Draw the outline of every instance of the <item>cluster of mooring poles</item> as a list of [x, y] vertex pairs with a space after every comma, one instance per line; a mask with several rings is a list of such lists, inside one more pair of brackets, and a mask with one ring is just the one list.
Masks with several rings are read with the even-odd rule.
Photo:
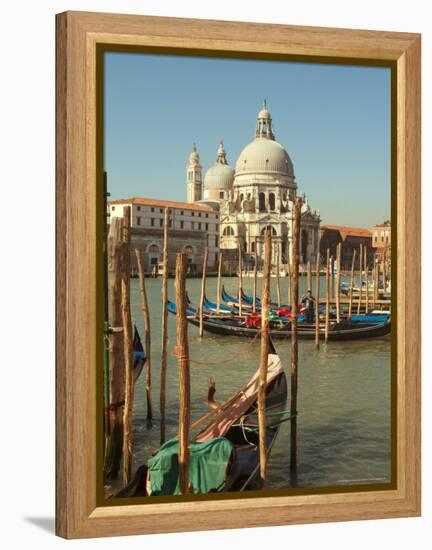
[[[131, 478], [132, 450], [132, 417], [135, 383], [133, 337], [130, 297], [131, 256], [130, 223], [131, 212], [129, 207], [125, 207], [123, 218], [117, 217], [112, 218], [106, 237], [106, 305], [104, 375], [104, 431], [105, 435], [104, 470], [106, 479], [114, 479], [118, 477], [121, 465], [123, 465], [122, 473], [123, 483], [128, 484]], [[160, 443], [165, 442], [166, 408], [168, 318], [168, 243], [169, 211], [165, 208], [164, 223], [163, 269], [162, 282], [162, 333], [160, 399]], [[136, 248], [135, 253], [138, 271], [144, 327], [145, 369], [146, 416], [149, 428], [153, 420], [152, 387], [151, 337], [150, 314], [145, 282], [143, 258], [141, 249]]]
[[[358, 315], [368, 312], [370, 307], [383, 309], [391, 308], [391, 302], [387, 291], [389, 267], [388, 262], [388, 251], [385, 249], [382, 255], [374, 258], [372, 270], [370, 275], [370, 264], [366, 246], [362, 244], [352, 250], [351, 266], [348, 289], [348, 297], [341, 298], [342, 256], [342, 243], [338, 243], [336, 250], [336, 277], [334, 268], [335, 262], [328, 247], [326, 253], [326, 264], [325, 268], [326, 286], [326, 294], [324, 299], [320, 299], [320, 255], [317, 256], [316, 273], [316, 306], [318, 312], [320, 304], [325, 304], [324, 340], [328, 342], [328, 337], [330, 317], [330, 310], [334, 306], [336, 310], [336, 322], [339, 323], [342, 317], [342, 307], [347, 308], [346, 317], [351, 320], [354, 312]], [[315, 317], [316, 336], [315, 340], [317, 349], [319, 348], [320, 332], [319, 313]], [[356, 278], [358, 287], [356, 287]]]
[[[105, 445], [104, 470], [107, 479], [117, 478], [122, 465], [122, 482], [127, 485], [131, 479], [132, 453], [132, 416], [134, 397], [134, 340], [130, 302], [131, 250], [130, 228], [131, 224], [131, 208], [125, 206], [123, 218], [113, 217], [105, 235], [106, 275], [104, 379], [104, 423]], [[355, 311], [359, 314], [383, 303], [389, 305], [388, 301], [380, 300], [380, 293], [386, 293], [389, 271], [387, 251], [374, 261], [371, 276], [372, 292], [369, 287], [369, 265], [366, 247], [361, 244], [352, 254], [350, 277], [347, 298], [341, 298], [342, 243], [338, 243], [335, 259], [327, 248], [325, 263], [325, 298], [320, 297], [321, 258], [318, 253], [316, 263], [315, 312], [315, 346], [319, 349], [322, 332], [320, 325], [320, 305], [325, 303], [324, 341], [328, 340], [331, 307], [335, 305], [337, 323], [342, 318], [341, 307], [346, 306], [349, 320]], [[190, 450], [191, 414], [191, 389], [189, 359], [186, 281], [188, 264], [186, 253], [178, 253], [176, 257], [175, 278], [176, 320], [176, 350], [179, 372], [179, 419], [178, 430], [179, 452], [179, 484], [182, 494], [193, 491], [189, 477]], [[259, 475], [261, 488], [266, 488], [268, 479], [268, 451], [266, 447], [266, 393], [270, 332], [272, 245], [271, 231], [267, 228], [264, 233], [264, 256], [262, 268], [261, 314], [258, 395], [259, 457], [260, 463]], [[288, 266], [288, 305], [291, 309], [291, 336], [290, 469], [295, 471], [297, 464], [298, 328], [300, 234], [302, 199], [297, 197], [294, 206], [291, 262]], [[164, 228], [162, 288], [162, 323], [160, 385], [160, 445], [166, 441], [167, 346], [168, 338], [168, 267], [169, 211], [166, 207], [164, 217]], [[153, 419], [150, 311], [146, 289], [142, 251], [136, 247], [135, 252], [138, 271], [145, 336], [145, 369], [146, 418], [150, 428]], [[208, 247], [204, 250], [199, 308], [199, 337], [204, 337], [204, 310], [208, 256]], [[238, 316], [242, 316], [243, 289], [242, 284], [242, 247], [238, 247]], [[221, 281], [223, 269], [223, 257], [221, 253], [218, 259], [216, 315], [221, 311]], [[252, 311], [257, 311], [257, 241], [255, 238]], [[281, 305], [279, 248], [275, 252], [277, 304]], [[307, 263], [307, 289], [312, 292], [312, 265]], [[354, 288], [356, 275], [359, 281], [358, 288]], [[366, 286], [363, 292], [363, 274]]]

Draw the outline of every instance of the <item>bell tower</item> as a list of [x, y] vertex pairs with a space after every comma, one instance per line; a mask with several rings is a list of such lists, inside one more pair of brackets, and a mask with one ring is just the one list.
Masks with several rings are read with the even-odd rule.
[[190, 153], [189, 160], [186, 170], [187, 170], [187, 202], [192, 203], [201, 200], [202, 196], [202, 167], [200, 163], [200, 157], [194, 142], [192, 152]]

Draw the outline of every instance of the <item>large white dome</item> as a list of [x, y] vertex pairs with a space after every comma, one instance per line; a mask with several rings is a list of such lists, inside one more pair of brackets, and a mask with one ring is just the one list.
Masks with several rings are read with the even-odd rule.
[[231, 189], [234, 179], [234, 171], [232, 167], [226, 164], [217, 163], [208, 169], [205, 175], [204, 182], [204, 188], [208, 190], [212, 189], [229, 190]]
[[257, 138], [245, 147], [238, 158], [236, 165], [236, 176], [242, 173], [255, 172], [275, 172], [294, 177], [293, 164], [288, 154], [282, 145], [272, 139], [262, 138]]

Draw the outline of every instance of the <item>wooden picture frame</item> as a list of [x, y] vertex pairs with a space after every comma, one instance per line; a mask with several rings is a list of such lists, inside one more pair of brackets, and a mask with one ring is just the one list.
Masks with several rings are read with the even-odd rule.
[[[416, 34], [184, 19], [77, 12], [57, 14], [57, 63], [56, 238], [57, 272], [56, 295], [56, 433], [56, 531], [59, 536], [73, 538], [200, 530], [411, 516], [420, 515], [420, 36]], [[97, 496], [96, 453], [97, 426], [96, 365], [101, 339], [96, 326], [97, 312], [101, 302], [96, 275], [101, 263], [101, 253], [97, 246], [100, 221], [96, 206], [101, 189], [97, 167], [96, 141], [100, 130], [97, 121], [98, 99], [96, 82], [98, 46], [109, 43], [129, 48], [145, 46], [154, 50], [168, 48], [216, 56], [240, 54], [254, 58], [287, 57], [324, 62], [338, 61], [354, 64], [372, 60], [392, 66], [395, 71], [395, 100], [397, 157], [393, 162], [397, 193], [394, 226], [397, 232], [397, 303], [393, 328], [397, 331], [396, 430], [396, 488], [383, 491], [347, 491], [259, 498], [174, 502], [141, 505], [99, 506]]]

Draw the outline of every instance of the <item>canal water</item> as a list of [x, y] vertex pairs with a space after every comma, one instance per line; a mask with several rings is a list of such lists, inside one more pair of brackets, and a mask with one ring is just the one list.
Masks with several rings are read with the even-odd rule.
[[[318, 487], [341, 485], [390, 483], [391, 445], [390, 336], [355, 341], [322, 343], [318, 352], [313, 341], [299, 341], [298, 419], [298, 469], [292, 476], [289, 469], [290, 431], [289, 422], [282, 424], [277, 440], [273, 448], [269, 465], [269, 488]], [[205, 333], [203, 340], [199, 340], [197, 328], [189, 324], [192, 421], [208, 412], [206, 401], [208, 378], [216, 381], [216, 401], [222, 401], [246, 384], [259, 366], [259, 340]], [[161, 330], [161, 279], [145, 279], [151, 316], [152, 346], [152, 381], [154, 420], [152, 428], [146, 424], [145, 378], [144, 371], [136, 383], [133, 422], [133, 470], [146, 461], [159, 446], [159, 397]], [[167, 421], [167, 437], [176, 436], [178, 421], [178, 370], [176, 358], [172, 353], [175, 342], [175, 316], [169, 314]], [[144, 332], [138, 279], [133, 279], [131, 289], [132, 316], [142, 336]], [[290, 363], [290, 341], [275, 340], [275, 344], [289, 381]], [[201, 279], [187, 279], [187, 291], [196, 305], [199, 301]], [[206, 285], [208, 298], [216, 300], [216, 278], [209, 278]], [[237, 279], [233, 277], [223, 281], [228, 292], [235, 295]], [[282, 301], [286, 303], [289, 279], [281, 278]], [[243, 286], [247, 293], [252, 293], [252, 279], [245, 278]], [[306, 277], [300, 277], [300, 295], [306, 292]], [[169, 279], [169, 297], [174, 300], [174, 281]], [[272, 298], [276, 301], [276, 285], [274, 277], [271, 282]], [[324, 277], [320, 286], [324, 289]]]

